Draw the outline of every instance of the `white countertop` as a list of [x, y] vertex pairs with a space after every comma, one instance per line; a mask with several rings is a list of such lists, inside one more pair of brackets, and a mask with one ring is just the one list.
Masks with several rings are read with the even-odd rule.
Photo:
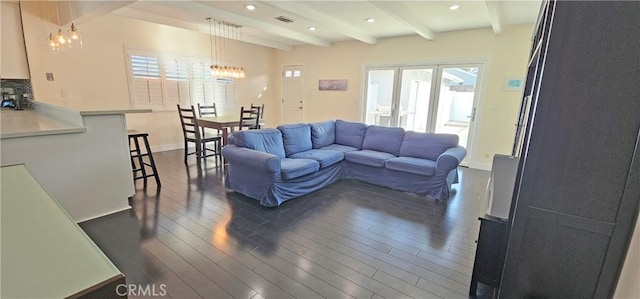
[[111, 107], [103, 109], [93, 108], [74, 108], [62, 107], [40, 102], [34, 102], [35, 109], [31, 110], [18, 110], [4, 109], [0, 111], [0, 139], [22, 137], [87, 132], [83, 124], [82, 117], [90, 116], [111, 115], [134, 113], [148, 113], [153, 111], [149, 109], [115, 108]]
[[34, 110], [0, 110], [0, 138], [10, 138], [32, 136], [86, 132], [86, 128], [75, 123], [62, 121], [37, 112]]
[[2, 247], [1, 255], [2, 271], [11, 275], [1, 275], [2, 292], [1, 296], [8, 298], [66, 298], [93, 286], [100, 285], [121, 277], [121, 273], [53, 198], [48, 194], [23, 165], [14, 165], [0, 168], [1, 191]]
[[141, 113], [148, 113], [152, 112], [152, 109], [146, 108], [131, 108], [130, 106], [126, 105], [107, 103], [92, 103], [74, 102], [67, 106], [61, 107], [50, 104], [35, 101], [39, 105], [44, 106], [48, 106], [54, 108], [70, 109], [79, 112], [82, 116], [93, 115], [109, 115], [118, 114]]
[[94, 110], [90, 109], [84, 109], [79, 111], [81, 115], [85, 116], [92, 115], [105, 115], [120, 114], [141, 113], [149, 113], [153, 111], [150, 109], [132, 109], [126, 108], [124, 109], [109, 109], [105, 110], [97, 109]]

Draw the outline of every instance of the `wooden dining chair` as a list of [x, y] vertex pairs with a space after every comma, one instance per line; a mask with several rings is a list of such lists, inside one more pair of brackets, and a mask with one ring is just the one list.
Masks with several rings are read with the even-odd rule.
[[[177, 105], [183, 133], [184, 141], [184, 162], [187, 163], [187, 156], [195, 154], [198, 160], [213, 156], [216, 156], [216, 162], [219, 157], [221, 157], [221, 152], [220, 150], [222, 141], [220, 136], [208, 137], [204, 137], [202, 134], [201, 128], [198, 124], [198, 118], [192, 105], [190, 108], [181, 108], [180, 105]], [[194, 143], [196, 149], [192, 152], [189, 152], [188, 147], [189, 143]], [[207, 143], [214, 143], [214, 148], [207, 147]]]
[[[198, 110], [198, 114], [200, 118], [205, 117], [218, 117], [217, 109], [215, 102], [210, 105], [202, 105], [199, 103], [197, 104]], [[222, 138], [222, 134], [221, 130], [214, 129], [210, 128], [201, 127], [201, 135], [203, 138], [216, 137]], [[222, 142], [217, 142], [217, 152], [221, 152]]]
[[241, 109], [240, 113], [239, 130], [247, 129], [251, 130], [252, 129], [258, 129], [261, 127], [259, 126], [261, 109], [260, 107], [244, 109], [244, 105]]
[[264, 104], [260, 105], [262, 106], [254, 105], [252, 102], [251, 104], [251, 109], [258, 109], [259, 107], [260, 113], [259, 124], [258, 126], [261, 130], [263, 126], [261, 123], [263, 123], [264, 117]]
[[197, 104], [199, 117], [207, 116], [211, 116], [216, 117], [218, 116], [216, 105], [217, 104], [213, 103], [210, 105], [202, 105], [199, 103]]
[[[200, 118], [205, 117], [218, 117], [217, 108], [215, 102], [210, 105], [202, 105], [199, 103], [197, 104], [198, 110], [198, 114]], [[220, 130], [216, 130], [203, 127], [201, 127], [202, 135], [204, 137], [211, 136], [209, 137], [221, 136], [221, 132]], [[206, 135], [205, 132], [209, 132]]]

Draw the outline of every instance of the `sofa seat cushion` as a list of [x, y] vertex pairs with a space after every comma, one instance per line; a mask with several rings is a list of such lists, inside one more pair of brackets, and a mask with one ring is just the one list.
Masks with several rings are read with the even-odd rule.
[[421, 175], [430, 176], [434, 175], [435, 173], [437, 163], [434, 161], [425, 159], [408, 157], [398, 157], [387, 160], [385, 165], [387, 169], [390, 169], [405, 172]]
[[330, 150], [323, 150], [316, 149], [294, 154], [290, 156], [290, 158], [301, 159], [308, 159], [317, 161], [320, 165], [320, 168], [324, 168], [330, 166], [339, 162], [344, 159], [344, 153], [340, 151]]
[[281, 125], [276, 128], [281, 131], [285, 153], [287, 158], [294, 154], [312, 149], [311, 130], [309, 124], [289, 124], [285, 125]]
[[288, 180], [293, 179], [318, 171], [320, 167], [320, 165], [317, 161], [309, 159], [297, 159], [285, 158], [281, 160], [281, 175], [284, 180]]
[[315, 123], [310, 123], [312, 144], [314, 149], [318, 149], [333, 144], [335, 141], [335, 123], [334, 119], [333, 120]]
[[334, 144], [320, 148], [322, 150], [330, 150], [339, 151], [344, 153], [358, 150], [357, 148], [344, 145], [337, 144]]
[[396, 127], [384, 127], [372, 125], [368, 127], [362, 145], [362, 149], [372, 150], [376, 151], [389, 153], [398, 156], [402, 141], [403, 141], [404, 129]]
[[375, 151], [371, 150], [361, 150], [359, 151], [353, 151], [345, 153], [345, 160], [355, 163], [376, 167], [384, 167], [386, 161], [397, 156], [388, 153]]
[[340, 120], [336, 120], [335, 125], [335, 143], [361, 149], [365, 134], [368, 126], [362, 123], [351, 122]]

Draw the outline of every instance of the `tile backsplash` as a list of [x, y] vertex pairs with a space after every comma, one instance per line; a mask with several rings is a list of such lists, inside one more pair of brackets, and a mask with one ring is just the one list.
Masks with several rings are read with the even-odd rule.
[[0, 79], [0, 88], [3, 98], [5, 94], [11, 95], [15, 95], [16, 104], [19, 108], [26, 109], [31, 109], [33, 105], [30, 101], [33, 99], [33, 93], [31, 83], [29, 79]]

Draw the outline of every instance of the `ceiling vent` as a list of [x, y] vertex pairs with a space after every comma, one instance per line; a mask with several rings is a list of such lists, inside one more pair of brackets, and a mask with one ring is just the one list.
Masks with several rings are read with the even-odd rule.
[[275, 19], [285, 23], [291, 23], [294, 21], [286, 17], [282, 16], [279, 16], [275, 18]]

